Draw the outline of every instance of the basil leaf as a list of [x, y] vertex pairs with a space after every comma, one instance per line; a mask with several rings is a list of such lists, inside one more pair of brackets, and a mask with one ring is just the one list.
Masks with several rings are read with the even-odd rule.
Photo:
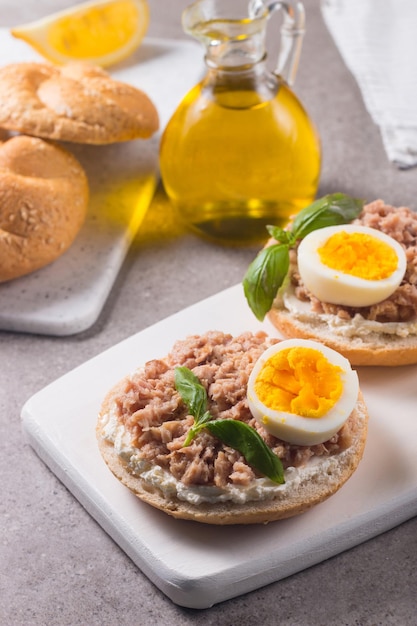
[[269, 478], [274, 482], [281, 484], [285, 483], [283, 466], [278, 456], [269, 448], [256, 430], [245, 423], [237, 420], [229, 419], [217, 419], [206, 424], [206, 428], [215, 436], [219, 438], [222, 442], [241, 453], [247, 462], [261, 473]]
[[291, 231], [285, 230], [280, 227], [272, 225], [268, 225], [266, 228], [271, 236], [277, 241], [282, 244], [289, 244], [290, 246], [294, 244], [296, 240], [295, 236]]
[[361, 213], [364, 203], [362, 200], [352, 198], [342, 193], [333, 193], [325, 196], [317, 200], [297, 214], [292, 224], [291, 231], [296, 239], [301, 239], [311, 232], [324, 227], [349, 223]]
[[262, 321], [269, 310], [271, 309], [273, 301], [279, 289], [283, 283], [288, 272], [289, 266], [289, 246], [282, 244], [274, 244], [261, 250], [249, 267], [243, 280], [244, 293], [250, 307], [258, 320]]
[[183, 444], [183, 447], [187, 447], [191, 443], [194, 438], [199, 432], [201, 430], [205, 427], [207, 422], [211, 421], [213, 419], [210, 413], [207, 410], [196, 424], [196, 421], [193, 426], [189, 430], [186, 438]]
[[262, 321], [267, 313], [271, 308], [278, 291], [285, 279], [289, 269], [289, 248], [294, 245], [296, 241], [303, 238], [312, 231], [328, 226], [349, 223], [359, 215], [363, 209], [364, 201], [352, 198], [342, 193], [334, 193], [317, 200], [296, 215], [289, 232], [277, 226], [267, 226], [268, 231], [279, 243], [267, 247], [262, 250], [250, 265], [243, 279], [244, 293], [250, 308], [258, 320]]
[[175, 386], [190, 413], [194, 418], [197, 425], [201, 421], [207, 421], [207, 416], [206, 412], [207, 404], [207, 395], [204, 387], [190, 369], [186, 367], [175, 367]]
[[206, 410], [207, 402], [207, 394], [205, 389], [193, 372], [186, 367], [175, 367], [175, 386], [195, 421], [188, 433], [183, 446], [188, 446], [200, 430], [207, 428], [210, 432], [232, 448], [238, 450], [245, 458], [248, 463], [275, 482], [281, 484], [285, 482], [282, 464], [278, 456], [273, 453], [254, 428], [238, 420], [224, 419], [213, 420], [211, 414]]
[[194, 417], [194, 424], [190, 429], [183, 445], [188, 446], [196, 435], [212, 417], [207, 410], [207, 394], [205, 389], [199, 380], [189, 368], [185, 367], [175, 367], [175, 386], [181, 397], [188, 409], [190, 414]]

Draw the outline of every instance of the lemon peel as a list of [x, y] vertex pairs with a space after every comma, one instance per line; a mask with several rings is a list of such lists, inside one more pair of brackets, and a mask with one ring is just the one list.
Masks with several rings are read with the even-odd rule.
[[102, 67], [110, 66], [130, 56], [140, 45], [148, 29], [150, 18], [147, 0], [92, 0], [55, 13], [33, 22], [12, 28], [10, 32], [14, 37], [23, 40], [50, 62], [61, 65], [71, 61], [86, 61]]

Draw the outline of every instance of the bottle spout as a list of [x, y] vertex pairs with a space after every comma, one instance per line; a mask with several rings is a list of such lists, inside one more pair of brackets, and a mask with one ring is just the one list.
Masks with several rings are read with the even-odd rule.
[[266, 24], [269, 14], [268, 10], [261, 0], [207, 0], [198, 0], [184, 10], [182, 17], [182, 23], [184, 31], [204, 44], [206, 51], [206, 60], [209, 65], [220, 67], [237, 67], [251, 65], [261, 60], [265, 55], [265, 44]]

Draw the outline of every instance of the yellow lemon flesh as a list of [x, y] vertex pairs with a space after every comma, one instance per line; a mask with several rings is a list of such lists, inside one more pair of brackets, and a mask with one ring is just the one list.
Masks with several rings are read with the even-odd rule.
[[62, 64], [72, 61], [85, 61], [104, 67], [114, 64], [128, 57], [141, 43], [149, 27], [149, 8], [146, 0], [93, 0], [50, 15], [40, 20], [11, 29], [12, 36], [25, 41], [44, 57], [53, 63]]

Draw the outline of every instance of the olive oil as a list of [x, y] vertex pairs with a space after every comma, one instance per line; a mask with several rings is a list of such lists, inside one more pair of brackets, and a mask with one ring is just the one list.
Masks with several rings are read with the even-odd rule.
[[[304, 10], [301, 2], [290, 0], [286, 3], [264, 3], [257, 0], [223, 0], [217, 3], [210, 0], [196, 0], [183, 13], [183, 29], [205, 45], [206, 77], [188, 93], [171, 118], [162, 137], [160, 152], [160, 167], [163, 184], [181, 219], [201, 235], [227, 243], [245, 243], [266, 239], [268, 234], [265, 228], [266, 224], [285, 225], [292, 215], [312, 202], [317, 191], [320, 169], [320, 147], [317, 134], [306, 112], [289, 86], [295, 77], [304, 25]], [[278, 9], [285, 11], [281, 34], [282, 41], [276, 72], [271, 72], [266, 66], [265, 39], [266, 25], [271, 13]]]
[[284, 225], [292, 215], [313, 201], [317, 189], [320, 167], [320, 148], [316, 133], [305, 111], [290, 89], [281, 82], [273, 98], [265, 100], [257, 92], [233, 88], [213, 93], [202, 84], [197, 85], [186, 97], [171, 119], [162, 139], [160, 160], [161, 172], [166, 192], [176, 206], [181, 219], [203, 235], [233, 243], [255, 241], [267, 237], [266, 224]]

